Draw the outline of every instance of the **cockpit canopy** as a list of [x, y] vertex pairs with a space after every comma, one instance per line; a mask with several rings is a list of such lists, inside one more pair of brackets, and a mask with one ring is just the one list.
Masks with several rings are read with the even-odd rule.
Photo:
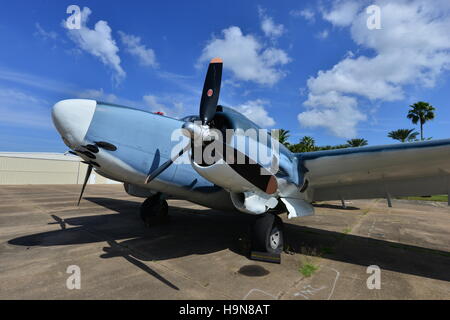
[[186, 116], [180, 119], [181, 121], [186, 122], [190, 122], [201, 121], [200, 117], [197, 115], [188, 115], [190, 116]]

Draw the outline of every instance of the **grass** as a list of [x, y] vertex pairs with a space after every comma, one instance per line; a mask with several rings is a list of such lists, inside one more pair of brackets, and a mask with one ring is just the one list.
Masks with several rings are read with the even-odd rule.
[[345, 228], [344, 230], [343, 228], [343, 233], [346, 234], [350, 233], [352, 230], [349, 228]]
[[311, 277], [318, 269], [319, 271], [319, 267], [314, 265], [311, 263], [306, 263], [302, 265], [298, 271], [303, 275], [306, 277]]
[[424, 197], [415, 197], [411, 196], [407, 197], [401, 197], [398, 199], [413, 200], [430, 201], [447, 202], [448, 200], [448, 195], [432, 195], [434, 196]]
[[306, 277], [310, 277], [316, 271], [320, 268], [319, 267], [311, 263], [305, 263], [299, 268], [299, 272], [304, 276]]

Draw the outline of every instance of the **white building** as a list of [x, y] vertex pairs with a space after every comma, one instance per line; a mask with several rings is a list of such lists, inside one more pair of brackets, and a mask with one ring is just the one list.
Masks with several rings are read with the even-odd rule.
[[[82, 184], [84, 180], [88, 165], [81, 163], [81, 158], [69, 154], [49, 153], [27, 153], [5, 152], [0, 152], [0, 185], [35, 184]], [[118, 183], [109, 179], [102, 177], [93, 170], [88, 183], [93, 184], [99, 184]]]

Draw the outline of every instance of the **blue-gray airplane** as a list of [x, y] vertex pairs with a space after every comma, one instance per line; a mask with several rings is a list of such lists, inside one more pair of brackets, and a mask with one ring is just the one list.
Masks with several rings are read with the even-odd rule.
[[[177, 119], [150, 112], [93, 100], [77, 99], [64, 100], [55, 104], [52, 111], [53, 121], [65, 144], [89, 166], [78, 202], [82, 196], [92, 170], [107, 178], [122, 182], [127, 193], [133, 196], [146, 198], [140, 209], [141, 218], [149, 225], [165, 222], [168, 216], [168, 205], [165, 199], [170, 197], [187, 200], [211, 208], [255, 215], [252, 237], [253, 250], [278, 253], [283, 249], [283, 224], [278, 215], [286, 211], [289, 218], [308, 216], [314, 213], [313, 202], [320, 201], [385, 198], [404, 196], [415, 196], [450, 193], [450, 139], [390, 145], [365, 147], [303, 153], [292, 153], [267, 132], [265, 137], [256, 137], [257, 144], [264, 144], [270, 149], [278, 148], [269, 166], [261, 164], [258, 159], [253, 159], [247, 147], [240, 148], [229, 139], [221, 140], [222, 150], [214, 153], [214, 161], [207, 163], [194, 158], [195, 148], [205, 149], [214, 141], [213, 130], [222, 132], [224, 137], [227, 130], [239, 131], [260, 130], [258, 126], [236, 110], [218, 104], [221, 82], [223, 62], [219, 57], [210, 61], [205, 81], [198, 114]], [[173, 133], [181, 130], [184, 139], [173, 139]]]

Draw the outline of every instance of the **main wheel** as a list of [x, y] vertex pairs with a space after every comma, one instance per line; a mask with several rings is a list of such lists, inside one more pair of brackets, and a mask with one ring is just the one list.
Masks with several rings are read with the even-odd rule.
[[167, 201], [161, 199], [160, 196], [152, 196], [154, 197], [147, 198], [142, 204], [140, 208], [140, 217], [145, 223], [147, 227], [154, 225], [165, 223], [169, 222], [168, 210], [168, 206]]
[[258, 251], [262, 251], [279, 254], [283, 251], [284, 244], [283, 221], [277, 216], [273, 214], [267, 213], [262, 216], [257, 218], [254, 224], [252, 232], [252, 250]]

